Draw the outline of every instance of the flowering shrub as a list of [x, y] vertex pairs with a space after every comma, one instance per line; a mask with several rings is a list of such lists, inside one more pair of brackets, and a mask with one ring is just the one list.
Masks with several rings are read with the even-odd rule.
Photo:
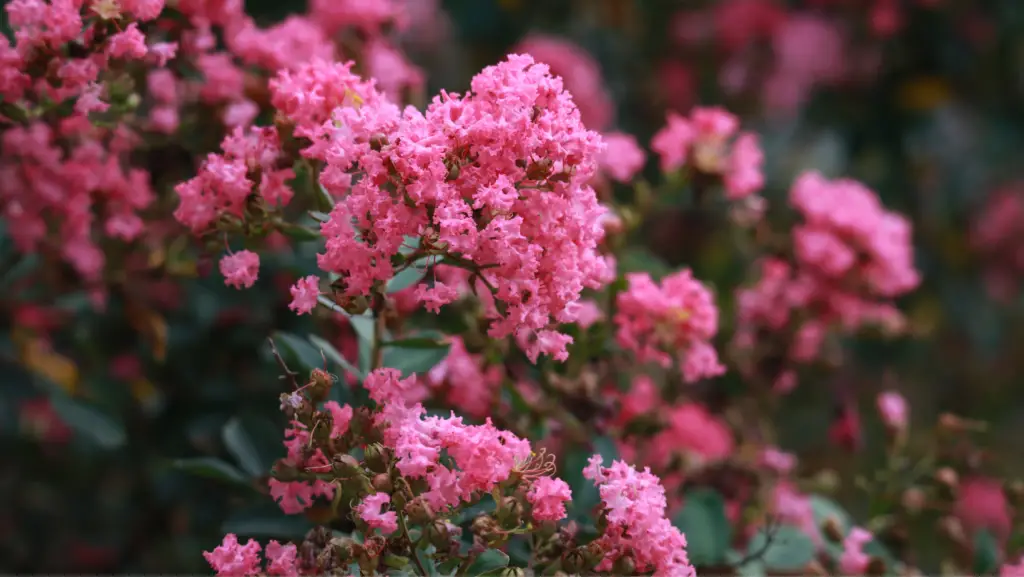
[[[59, 458], [85, 439], [87, 481], [99, 487], [104, 469], [118, 461], [148, 460], [139, 491], [163, 509], [188, 499], [196, 510], [126, 531], [160, 536], [188, 568], [226, 576], [335, 574], [500, 575], [899, 574], [932, 569], [928, 543], [943, 534], [942, 566], [976, 574], [1021, 573], [1020, 530], [1012, 509], [1024, 499], [1024, 484], [1002, 480], [980, 442], [987, 424], [948, 413], [928, 424], [889, 372], [882, 391], [846, 386], [858, 370], [859, 340], [882, 336], [894, 348], [917, 346], [924, 334], [904, 305], [926, 283], [915, 241], [917, 223], [860, 181], [801, 166], [789, 183], [773, 182], [771, 148], [754, 123], [722, 106], [689, 106], [689, 95], [668, 94], [652, 131], [627, 131], [598, 62], [569, 40], [534, 33], [474, 73], [461, 92], [434, 89], [402, 50], [402, 41], [424, 47], [449, 23], [430, 2], [347, 0], [309, 3], [308, 12], [268, 25], [246, 13], [241, 2], [201, 0], [14, 0], [5, 7], [14, 36], [0, 45], [0, 208], [11, 243], [3, 310], [12, 328], [9, 351], [47, 394], [19, 404], [20, 430]], [[704, 45], [703, 22], [712, 21], [727, 93], [763, 90], [766, 108], [776, 114], [799, 108], [816, 88], [866, 81], [860, 71], [835, 68], [848, 48], [828, 10], [790, 15], [773, 2], [740, 0], [674, 17], [670, 42], [682, 51]], [[824, 379], [837, 383], [835, 416], [820, 423], [828, 455], [878, 453], [882, 464], [847, 479], [818, 463], [813, 451], [787, 450], [781, 427]], [[1005, 292], [1015, 282], [1015, 197], [1009, 188], [984, 210], [971, 237]], [[872, 35], [889, 38], [902, 27], [898, 3], [878, 0], [865, 15]], [[77, 547], [71, 564], [110, 566], [109, 548]], [[670, 58], [656, 67], [678, 94], [689, 74]], [[879, 435], [866, 434], [856, 400], [870, 393]], [[757, 41], [773, 45], [765, 79], [753, 74]], [[140, 555], [124, 562], [138, 572], [160, 564]], [[666, 217], [677, 235], [657, 247]], [[727, 253], [728, 268], [708, 262], [715, 251]], [[194, 483], [190, 490], [173, 489], [168, 479]], [[182, 537], [194, 523], [203, 538]]]

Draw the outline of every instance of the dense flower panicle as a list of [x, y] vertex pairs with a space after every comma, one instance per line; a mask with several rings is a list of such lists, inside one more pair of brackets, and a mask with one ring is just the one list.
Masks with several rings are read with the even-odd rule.
[[634, 136], [624, 133], [613, 132], [604, 134], [603, 138], [606, 146], [600, 160], [601, 171], [613, 180], [623, 183], [629, 183], [633, 178], [643, 167], [646, 161], [646, 155]]
[[362, 520], [368, 524], [372, 529], [378, 529], [385, 535], [392, 533], [398, 529], [397, 518], [397, 513], [393, 511], [382, 512], [383, 508], [389, 504], [391, 500], [390, 496], [386, 493], [376, 493], [366, 497], [356, 508], [356, 512]]
[[541, 477], [532, 483], [531, 487], [527, 494], [527, 499], [533, 507], [532, 512], [533, 518], [539, 522], [548, 521], [558, 521], [566, 517], [565, 503], [572, 501], [572, 494], [569, 486], [564, 480], [547, 477]]
[[329, 35], [333, 35], [343, 28], [353, 27], [374, 38], [382, 34], [384, 27], [395, 26], [401, 29], [408, 25], [408, 15], [402, 2], [394, 0], [310, 0], [310, 15]]
[[418, 94], [423, 89], [425, 82], [423, 71], [408, 61], [404, 55], [399, 49], [383, 39], [374, 39], [365, 46], [367, 69], [371, 77], [375, 79], [378, 87], [389, 98], [397, 102], [405, 100], [404, 96], [408, 90]]
[[275, 71], [317, 59], [330, 60], [334, 58], [335, 48], [318, 23], [304, 16], [292, 15], [281, 22], [265, 29], [258, 28], [250, 18], [227, 34], [227, 44], [232, 53], [245, 64], [259, 66], [269, 71]]
[[615, 118], [614, 102], [604, 85], [600, 65], [582, 48], [570, 42], [556, 37], [534, 34], [521, 41], [511, 52], [521, 54], [528, 54], [536, 60], [549, 66], [552, 74], [561, 77], [567, 90], [580, 112], [581, 120], [586, 127], [593, 130], [604, 130]]
[[225, 284], [239, 289], [244, 288], [251, 288], [257, 280], [260, 262], [259, 255], [249, 250], [244, 250], [222, 257], [219, 266], [221, 273], [225, 278]]
[[0, 178], [5, 183], [0, 193], [0, 203], [12, 237], [21, 252], [33, 252], [48, 238], [50, 227], [54, 227], [59, 235], [61, 255], [87, 281], [98, 281], [106, 259], [94, 240], [94, 221], [100, 219], [104, 236], [130, 241], [141, 235], [143, 224], [137, 213], [148, 206], [154, 198], [147, 172], [139, 169], [124, 169], [121, 161], [124, 150], [115, 149], [116, 137], [109, 140], [83, 138], [65, 149], [60, 144], [63, 137], [74, 136], [61, 134], [42, 122], [34, 122], [28, 125], [7, 128], [0, 141]]
[[607, 528], [597, 541], [606, 554], [596, 568], [600, 571], [609, 571], [619, 557], [629, 557], [635, 563], [637, 572], [653, 571], [655, 576], [666, 577], [678, 576], [695, 577], [696, 573], [687, 556], [685, 536], [665, 517], [666, 502], [665, 491], [658, 478], [647, 469], [641, 472], [621, 461], [616, 461], [609, 467], [602, 467], [603, 461], [600, 455], [594, 455], [584, 470], [584, 477], [593, 481], [598, 488], [604, 505], [604, 515], [607, 520]]
[[452, 337], [448, 356], [430, 370], [427, 375], [427, 382], [435, 389], [442, 389], [446, 391], [445, 397], [449, 404], [469, 416], [482, 419], [488, 415], [497, 400], [504, 374], [500, 366], [488, 365], [482, 357], [468, 352], [461, 337]]
[[688, 383], [721, 375], [726, 371], [709, 341], [714, 338], [718, 330], [718, 311], [710, 291], [694, 278], [687, 268], [663, 279], [659, 287], [646, 273], [632, 273], [627, 275], [628, 288], [618, 295], [615, 323], [617, 327], [616, 340], [622, 347], [636, 354], [641, 361], [653, 361], [666, 367], [671, 365], [673, 358], [677, 359]]
[[[612, 279], [612, 262], [595, 250], [604, 233], [599, 221], [605, 211], [587, 183], [594, 174], [602, 144], [598, 134], [583, 129], [578, 112], [559, 80], [528, 56], [511, 55], [505, 62], [485, 69], [473, 79], [470, 94], [437, 96], [424, 115], [410, 108], [403, 111], [381, 101], [335, 110], [335, 121], [322, 131], [331, 140], [313, 146], [328, 162], [320, 180], [325, 189], [339, 201], [321, 230], [327, 238], [326, 252], [319, 257], [320, 268], [343, 276], [347, 295], [365, 294], [375, 281], [387, 281], [394, 273], [391, 261], [408, 236], [424, 236], [431, 246], [478, 266], [501, 306], [494, 312], [489, 334], [494, 338], [516, 335], [532, 359], [545, 353], [564, 361], [568, 339], [552, 329], [558, 322], [570, 322], [568, 308], [585, 288], [598, 288]], [[418, 291], [434, 310], [458, 297], [458, 292], [438, 282]], [[350, 175], [361, 174], [357, 182]]]
[[995, 478], [975, 476], [964, 478], [959, 484], [956, 503], [953, 508], [953, 514], [959, 519], [970, 536], [979, 531], [987, 530], [994, 536], [998, 543], [1004, 544], [1011, 534], [1013, 526], [1012, 510], [1001, 481]]
[[804, 217], [806, 224], [794, 232], [795, 249], [798, 259], [829, 277], [840, 277], [854, 270], [870, 292], [881, 297], [897, 297], [915, 288], [921, 280], [914, 266], [910, 223], [905, 217], [885, 210], [874, 193], [858, 182], [844, 179], [829, 181], [816, 172], [810, 172], [800, 176], [791, 189], [790, 202]]
[[266, 209], [287, 205], [294, 194], [287, 182], [296, 176], [291, 166], [279, 168], [282, 152], [277, 130], [273, 127], [252, 127], [245, 129], [238, 127], [222, 141], [222, 154], [210, 154], [199, 170], [198, 175], [177, 185], [175, 189], [179, 196], [179, 205], [174, 214], [176, 219], [196, 232], [203, 232], [225, 214], [243, 219], [253, 203], [250, 196], [254, 191]]

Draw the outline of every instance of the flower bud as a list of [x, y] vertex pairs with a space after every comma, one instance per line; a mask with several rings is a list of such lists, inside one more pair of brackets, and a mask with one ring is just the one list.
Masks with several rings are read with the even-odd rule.
[[909, 514], [914, 515], [920, 513], [927, 503], [927, 498], [923, 490], [917, 487], [912, 487], [904, 491], [901, 501], [904, 508]]
[[829, 516], [824, 522], [821, 528], [824, 535], [828, 540], [834, 543], [841, 543], [843, 540], [843, 531], [840, 522], [833, 516]]
[[390, 493], [393, 488], [390, 477], [387, 475], [382, 473], [377, 475], [373, 478], [372, 485], [375, 491], [385, 493]]
[[875, 556], [870, 559], [864, 570], [864, 575], [868, 577], [882, 577], [887, 574], [887, 567], [885, 562], [882, 558]]
[[334, 381], [333, 377], [328, 373], [321, 369], [314, 369], [311, 373], [311, 378], [308, 389], [311, 400], [315, 403], [319, 403], [327, 399]]
[[583, 572], [586, 566], [586, 562], [582, 550], [578, 548], [567, 552], [563, 557], [561, 562], [562, 568], [571, 575], [577, 575]]
[[430, 543], [436, 547], [440, 551], [448, 547], [451, 537], [451, 533], [448, 528], [448, 524], [445, 520], [437, 519], [432, 522], [427, 529], [427, 535]]
[[943, 467], [937, 471], [935, 475], [936, 481], [951, 493], [955, 493], [959, 483], [958, 473], [950, 467]]
[[405, 505], [404, 509], [412, 522], [418, 525], [424, 525], [431, 522], [434, 517], [434, 512], [428, 503], [421, 497], [416, 497]]
[[380, 152], [379, 151], [389, 143], [387, 136], [382, 133], [378, 132], [372, 134], [369, 139], [369, 144], [372, 150]]
[[379, 473], [386, 473], [390, 459], [388, 450], [384, 446], [379, 443], [372, 443], [366, 447], [364, 454], [364, 458], [367, 465], [370, 470]]
[[490, 542], [500, 535], [500, 529], [496, 520], [488, 515], [479, 515], [473, 522], [471, 528], [474, 534], [478, 536], [485, 542]]
[[344, 454], [334, 455], [335, 466], [334, 467], [335, 471], [347, 476], [362, 473], [362, 469], [361, 465], [357, 459], [350, 455]]
[[584, 558], [587, 564], [587, 569], [596, 566], [605, 557], [605, 552], [602, 547], [598, 542], [592, 542], [583, 547]]
[[513, 497], [505, 497], [500, 501], [497, 513], [497, 517], [503, 528], [512, 529], [519, 526], [522, 520], [523, 511], [523, 507], [519, 500]]
[[339, 564], [344, 565], [361, 553], [362, 548], [360, 544], [353, 539], [348, 537], [339, 537], [331, 539], [328, 549], [332, 551]]
[[634, 575], [636, 570], [635, 562], [628, 556], [621, 556], [613, 563], [613, 572], [618, 575]]

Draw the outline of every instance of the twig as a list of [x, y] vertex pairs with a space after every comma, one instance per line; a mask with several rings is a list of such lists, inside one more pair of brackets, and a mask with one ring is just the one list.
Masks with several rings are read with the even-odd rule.
[[271, 351], [277, 362], [295, 389], [299, 389], [300, 387], [295, 377], [299, 374], [290, 370], [283, 358], [276, 347], [276, 345], [272, 337], [268, 337], [268, 341], [270, 345]]
[[765, 542], [759, 550], [748, 554], [739, 560], [728, 565], [734, 569], [738, 569], [748, 563], [762, 558], [767, 552], [772, 545], [777, 532], [775, 529], [775, 523], [773, 518], [769, 517], [766, 523], [765, 532], [766, 537]]

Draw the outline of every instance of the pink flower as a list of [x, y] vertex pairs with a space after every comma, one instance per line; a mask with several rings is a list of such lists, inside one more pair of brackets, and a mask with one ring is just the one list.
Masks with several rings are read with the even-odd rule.
[[526, 498], [533, 505], [532, 514], [533, 518], [538, 521], [558, 521], [566, 517], [565, 502], [571, 501], [572, 497], [570, 488], [564, 480], [544, 476], [539, 478], [533, 482]]
[[567, 92], [572, 95], [573, 100], [580, 111], [580, 115], [584, 125], [593, 130], [604, 130], [614, 119], [614, 103], [604, 86], [600, 66], [588, 53], [578, 46], [558, 37], [539, 35], [531, 35], [519, 43], [511, 52], [521, 54], [530, 54], [536, 61], [549, 65], [552, 73], [562, 78]]
[[298, 570], [296, 566], [297, 548], [294, 544], [289, 544], [283, 545], [272, 539], [267, 545], [265, 549], [265, 557], [268, 562], [267, 567], [267, 573], [273, 576], [290, 577], [294, 577], [298, 575]]
[[332, 420], [332, 426], [330, 436], [333, 439], [338, 439], [347, 433], [353, 414], [353, 408], [348, 405], [341, 407], [337, 402], [332, 400], [324, 403], [324, 409], [330, 413]]
[[719, 363], [717, 355], [708, 342], [716, 335], [718, 328], [718, 312], [710, 292], [687, 269], [664, 278], [660, 286], [645, 273], [631, 273], [626, 276], [629, 287], [618, 295], [615, 323], [617, 327], [616, 339], [620, 346], [635, 353], [640, 361], [654, 361], [665, 367], [670, 365], [674, 356], [678, 358], [688, 383], [724, 374], [725, 368]]
[[225, 284], [237, 289], [246, 288], [251, 288], [257, 279], [260, 261], [257, 254], [248, 250], [244, 250], [222, 257], [219, 264], [220, 270], [225, 279]]
[[356, 506], [356, 511], [360, 518], [372, 528], [380, 529], [383, 534], [387, 535], [397, 530], [397, 515], [395, 511], [382, 512], [382, 508], [390, 502], [390, 495], [383, 493], [376, 493], [366, 497], [362, 503]]
[[906, 429], [907, 425], [907, 415], [908, 411], [906, 401], [903, 396], [898, 393], [891, 391], [880, 393], [877, 399], [877, 403], [878, 409], [883, 421], [888, 428], [894, 431], [902, 431]]
[[319, 285], [319, 278], [314, 275], [310, 275], [299, 280], [290, 290], [292, 298], [289, 308], [300, 314], [305, 314], [309, 313], [316, 308], [320, 294]]
[[744, 133], [737, 138], [733, 145], [724, 180], [727, 199], [736, 200], [746, 198], [762, 189], [764, 185], [764, 177], [762, 171], [764, 156], [758, 142], [757, 136], [751, 133]]
[[617, 132], [605, 133], [603, 138], [607, 147], [601, 157], [600, 166], [602, 171], [615, 181], [626, 183], [630, 182], [636, 173], [642, 169], [646, 160], [645, 154], [634, 136]]
[[260, 554], [261, 546], [251, 538], [244, 546], [239, 544], [235, 534], [226, 534], [222, 543], [211, 552], [203, 552], [203, 556], [220, 577], [245, 577], [258, 574], [260, 570]]
[[871, 533], [864, 529], [859, 527], [853, 527], [843, 541], [844, 550], [839, 559], [839, 565], [840, 569], [844, 574], [855, 575], [862, 574], [871, 558], [863, 551], [863, 547], [872, 541], [874, 537]]
[[1010, 536], [1012, 521], [1009, 504], [1001, 482], [997, 479], [981, 477], [969, 477], [961, 481], [958, 490], [957, 501], [952, 512], [958, 517], [969, 534], [985, 529], [989, 530], [1001, 544]]
[[667, 463], [673, 455], [681, 454], [698, 459], [702, 464], [720, 461], [730, 456], [734, 450], [733, 434], [726, 425], [703, 406], [695, 403], [689, 403], [668, 409], [668, 427], [653, 438], [651, 442], [652, 455], [660, 455], [662, 460]]
[[792, 471], [796, 464], [796, 458], [793, 454], [782, 451], [774, 447], [767, 447], [761, 453], [761, 462], [767, 467], [780, 474], [787, 474]]
[[666, 173], [675, 171], [683, 167], [688, 158], [689, 150], [695, 137], [695, 133], [689, 121], [681, 115], [675, 112], [669, 112], [667, 118], [667, 125], [655, 134], [651, 142], [651, 149], [660, 156], [660, 162], [661, 170]]
[[147, 53], [147, 48], [144, 35], [138, 29], [137, 23], [132, 22], [122, 31], [111, 36], [107, 50], [109, 56], [113, 58], [136, 59], [141, 59], [145, 57]]
[[1024, 557], [1021, 557], [1016, 564], [1007, 563], [1002, 566], [1000, 572], [1000, 577], [1024, 577]]
[[427, 376], [427, 381], [433, 388], [446, 390], [446, 398], [451, 405], [472, 417], [483, 418], [490, 413], [498, 397], [504, 374], [500, 366], [487, 364], [486, 360], [480, 356], [469, 353], [461, 337], [451, 337], [451, 345], [447, 357], [430, 370]]
[[595, 569], [599, 571], [610, 571], [618, 558], [627, 555], [634, 561], [638, 574], [653, 571], [658, 577], [696, 577], [696, 573], [687, 556], [685, 536], [665, 517], [666, 503], [665, 490], [659, 479], [646, 468], [642, 473], [620, 460], [605, 469], [600, 455], [594, 455], [584, 470], [584, 477], [593, 481], [599, 489], [608, 525], [597, 541], [606, 554]]

